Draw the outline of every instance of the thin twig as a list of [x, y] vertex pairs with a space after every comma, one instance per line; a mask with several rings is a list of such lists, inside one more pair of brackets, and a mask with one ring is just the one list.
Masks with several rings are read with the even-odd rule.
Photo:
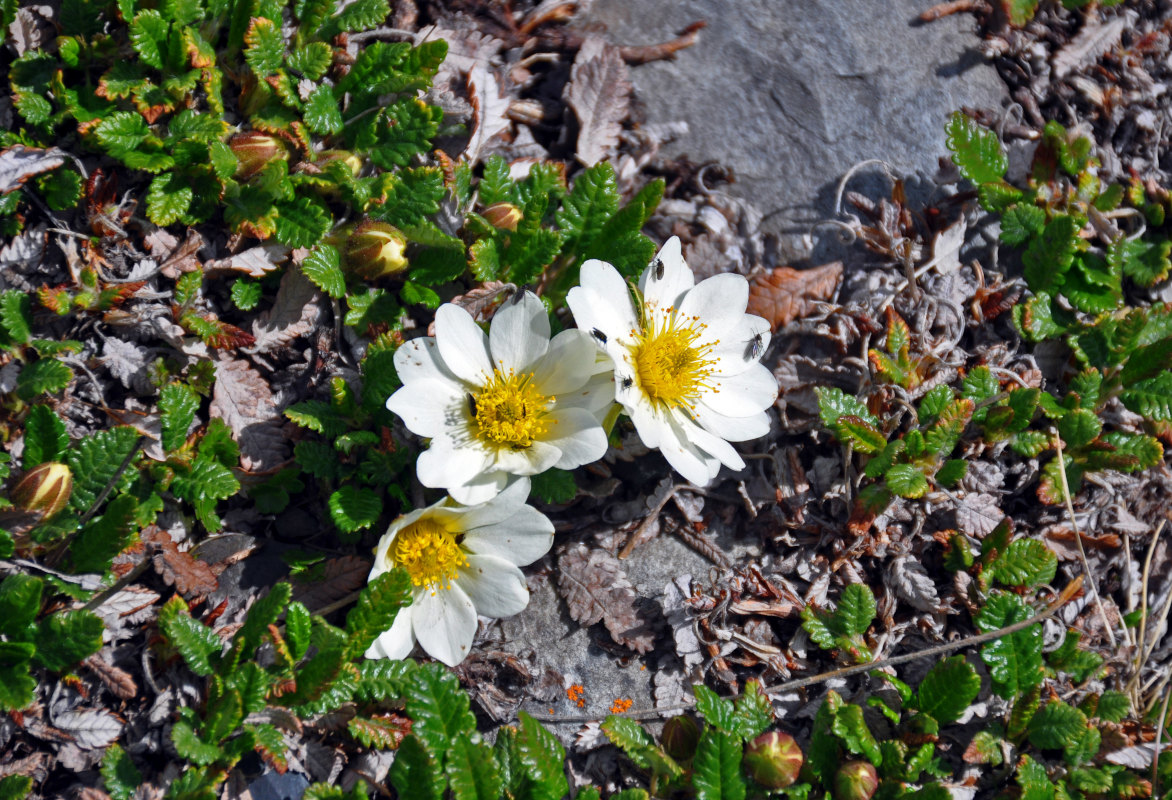
[[329, 604], [320, 609], [313, 611], [314, 614], [324, 616], [348, 605], [356, 601], [361, 596], [361, 591], [356, 591], [338, 600]]
[[[1052, 440], [1057, 453], [1058, 467], [1058, 473], [1065, 503], [1074, 532], [1074, 536], [1078, 549], [1083, 569], [1094, 597], [1097, 610], [1106, 633], [1112, 650], [1117, 646], [1113, 631], [1105, 612], [1097, 585], [1089, 565], [1078, 524], [1075, 515], [1065, 467], [1064, 453], [1060, 435], [1054, 430]], [[1130, 636], [1125, 625], [1123, 629], [1130, 646]]]
[[146, 555], [136, 566], [110, 586], [103, 590], [88, 601], [82, 609], [89, 611], [94, 611], [116, 593], [127, 586], [139, 577], [147, 568], [151, 561], [150, 557]]
[[[1027, 619], [993, 631], [896, 657], [834, 670], [806, 678], [786, 682], [767, 687], [762, 691], [767, 694], [780, 694], [838, 678], [842, 678], [940, 655], [960, 649], [979, 645], [1012, 634], [1050, 618], [1081, 590], [1084, 576], [1077, 576], [1046, 609]], [[638, 709], [615, 715], [632, 719], [650, 719], [689, 710], [692, 706], [681, 706], [652, 709]], [[543, 722], [558, 724], [578, 724], [600, 720], [596, 715], [561, 715], [541, 718]]]
[[1152, 766], [1151, 771], [1152, 797], [1159, 797], [1158, 788], [1159, 775], [1158, 772], [1158, 766], [1162, 734], [1167, 720], [1167, 715], [1169, 704], [1169, 700], [1172, 699], [1172, 691], [1169, 691], [1165, 696], [1159, 717], [1159, 725], [1157, 726], [1154, 747]]
[[1132, 695], [1133, 707], [1138, 708], [1140, 699], [1136, 692], [1142, 667], [1147, 636], [1146, 635], [1149, 585], [1150, 581], [1150, 569], [1155, 550], [1167, 519], [1162, 518], [1154, 533], [1145, 558], [1141, 581], [1141, 595], [1140, 618], [1138, 636], [1138, 645], [1132, 675], [1127, 686], [1128, 694]]

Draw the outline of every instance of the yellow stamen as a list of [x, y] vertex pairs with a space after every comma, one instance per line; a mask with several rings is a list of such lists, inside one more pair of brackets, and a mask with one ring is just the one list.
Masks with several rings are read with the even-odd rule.
[[522, 449], [530, 446], [547, 431], [548, 425], [546, 417], [552, 399], [541, 394], [532, 383], [533, 373], [517, 374], [510, 371], [507, 375], [496, 369], [492, 378], [473, 398], [474, 417], [479, 438], [487, 444]]
[[456, 536], [431, 519], [423, 518], [401, 530], [394, 539], [390, 555], [394, 563], [405, 568], [415, 586], [429, 587], [433, 594], [437, 588], [449, 589], [452, 580], [457, 577], [457, 568], [468, 564], [467, 558], [456, 540]]
[[711, 355], [719, 340], [703, 344], [700, 339], [706, 326], [696, 317], [680, 317], [674, 308], [669, 307], [657, 315], [654, 309], [645, 308], [643, 330], [634, 332], [636, 340], [632, 353], [640, 386], [651, 401], [667, 408], [680, 407], [691, 409], [704, 388], [716, 390], [716, 386], [711, 380], [715, 363]]

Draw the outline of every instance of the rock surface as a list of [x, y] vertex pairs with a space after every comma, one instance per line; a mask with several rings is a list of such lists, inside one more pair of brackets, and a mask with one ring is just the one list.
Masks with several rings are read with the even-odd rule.
[[708, 22], [696, 45], [679, 53], [677, 59], [633, 67], [631, 76], [649, 124], [685, 120], [690, 132], [665, 148], [665, 155], [686, 155], [696, 162], [715, 160], [733, 169], [737, 178], [729, 193], [753, 201], [767, 217], [763, 227], [782, 236], [784, 256], [797, 259], [808, 255], [809, 245], [803, 241], [813, 223], [832, 217], [836, 183], [851, 166], [866, 159], [883, 159], [901, 177], [934, 175], [940, 157], [945, 155], [944, 126], [949, 113], [963, 106], [1001, 108], [1008, 93], [993, 68], [976, 50], [971, 17], [963, 13], [924, 25], [915, 21], [918, 14], [933, 4], [927, 0], [595, 0], [579, 20], [582, 25], [602, 25], [617, 44], [648, 44], [664, 41], [695, 20]]

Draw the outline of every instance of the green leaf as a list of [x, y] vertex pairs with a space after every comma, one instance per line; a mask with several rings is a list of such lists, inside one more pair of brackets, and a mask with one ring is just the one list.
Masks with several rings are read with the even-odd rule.
[[633, 720], [611, 715], [602, 722], [601, 728], [611, 742], [620, 748], [639, 768], [655, 772], [660, 775], [667, 775], [673, 778], [682, 775], [683, 769], [657, 745], [651, 737], [639, 723]]
[[856, 583], [844, 588], [834, 613], [834, 621], [843, 635], [861, 635], [866, 632], [877, 613], [876, 601], [870, 588], [864, 584]]
[[1126, 694], [1116, 691], [1106, 691], [1099, 698], [1095, 716], [1106, 722], [1123, 722], [1131, 712], [1130, 700]]
[[735, 718], [735, 707], [731, 701], [720, 697], [712, 690], [701, 684], [695, 684], [692, 689], [696, 699], [696, 709], [709, 725], [721, 731], [734, 732]]
[[964, 477], [967, 473], [968, 465], [968, 461], [962, 458], [956, 459], [949, 459], [945, 461], [937, 472], [935, 479], [941, 485], [947, 488], [951, 488], [958, 484]]
[[1077, 409], [1070, 412], [1057, 421], [1057, 427], [1063, 441], [1068, 449], [1076, 449], [1086, 446], [1098, 438], [1102, 430], [1102, 422], [1094, 411], [1086, 409]]
[[411, 603], [411, 583], [409, 575], [401, 568], [397, 567], [391, 571], [384, 573], [368, 583], [360, 595], [355, 605], [347, 615], [345, 628], [349, 638], [348, 644], [351, 654], [355, 657], [361, 656], [382, 633], [390, 629], [400, 609]]
[[4, 335], [0, 337], [0, 344], [27, 344], [31, 338], [31, 304], [30, 295], [16, 290], [9, 290], [0, 295], [0, 328]]
[[1120, 395], [1120, 400], [1130, 410], [1152, 421], [1172, 421], [1172, 371], [1165, 371], [1154, 377], [1142, 380], [1124, 387]]
[[103, 627], [102, 620], [89, 610], [57, 611], [39, 621], [34, 639], [37, 650], [33, 660], [37, 664], [53, 671], [62, 671], [75, 665], [101, 648]]
[[1018, 203], [1006, 210], [1001, 219], [1001, 227], [1000, 240], [1007, 245], [1016, 246], [1022, 244], [1043, 230], [1046, 218], [1045, 211], [1037, 206]]
[[287, 59], [287, 66], [290, 71], [299, 72], [312, 81], [317, 81], [324, 75], [329, 68], [333, 60], [333, 50], [326, 42], [312, 42], [291, 52]]
[[881, 451], [887, 446], [887, 440], [883, 433], [876, 427], [860, 417], [848, 414], [839, 417], [835, 425], [835, 431], [841, 442], [851, 445], [856, 451], [866, 454], [873, 454]]
[[498, 800], [501, 794], [503, 784], [492, 749], [483, 743], [478, 733], [468, 737], [459, 737], [453, 739], [445, 754], [444, 765], [452, 792], [454, 800]]
[[139, 527], [137, 523], [138, 502], [132, 494], [122, 494], [114, 497], [106, 506], [103, 514], [85, 525], [69, 547], [68, 555], [73, 571], [79, 573], [104, 573], [109, 569], [114, 558], [130, 544]]
[[[0, 778], [0, 800], [24, 800], [31, 795], [32, 787], [32, 777], [16, 774]], [[6, 10], [4, 20], [6, 29], [11, 22]]]
[[1104, 662], [1102, 657], [1091, 651], [1077, 647], [1082, 634], [1077, 631], [1069, 630], [1061, 646], [1045, 655], [1047, 662], [1053, 669], [1069, 673], [1075, 682], [1082, 683], [1094, 676]]
[[572, 501], [577, 493], [577, 486], [572, 473], [565, 470], [552, 468], [531, 478], [531, 497], [535, 497], [541, 502], [547, 504], [563, 504]]
[[849, 704], [843, 706], [835, 716], [832, 725], [832, 731], [852, 753], [863, 756], [876, 765], [882, 765], [882, 755], [877, 741], [865, 722], [862, 706]]
[[211, 657], [219, 655], [222, 649], [221, 639], [215, 632], [190, 616], [185, 602], [179, 596], [174, 596], [159, 610], [158, 621], [160, 631], [169, 644], [179, 652], [190, 669], [198, 675], [206, 676], [213, 672]]
[[16, 395], [23, 400], [30, 401], [46, 393], [53, 394], [64, 390], [72, 378], [72, 370], [64, 363], [54, 359], [42, 358], [37, 361], [27, 365], [22, 369], [17, 378]]
[[201, 766], [209, 765], [224, 757], [224, 750], [218, 745], [205, 742], [201, 739], [189, 723], [179, 720], [174, 723], [171, 734], [172, 741], [179, 756]]
[[241, 310], [250, 311], [258, 305], [262, 295], [262, 286], [257, 282], [245, 279], [237, 279], [231, 286], [230, 295], [234, 305]]
[[975, 184], [992, 183], [999, 182], [1008, 169], [1008, 159], [1001, 146], [996, 133], [980, 126], [962, 112], [954, 112], [946, 126], [947, 138], [946, 144], [961, 173]]
[[277, 583], [266, 593], [258, 599], [250, 606], [244, 621], [234, 638], [234, 650], [250, 658], [261, 642], [268, 630], [269, 625], [275, 624], [280, 615], [288, 604], [291, 596], [291, 587], [288, 582], [282, 581]]
[[344, 533], [353, 533], [371, 526], [377, 522], [382, 512], [383, 503], [379, 494], [371, 489], [350, 484], [346, 484], [329, 496], [328, 505], [331, 518], [338, 529]]
[[177, 173], [165, 173], [153, 178], [147, 193], [147, 215], [151, 221], [160, 226], [166, 226], [180, 220], [190, 207], [194, 196], [194, 191], [189, 181]]
[[367, 30], [378, 26], [384, 22], [391, 12], [387, 0], [356, 0], [332, 18], [323, 32], [323, 37], [328, 38], [339, 32]]
[[335, 247], [324, 244], [319, 244], [306, 256], [301, 265], [302, 272], [316, 285], [332, 298], [340, 298], [344, 296], [346, 288], [345, 276], [341, 269], [341, 261], [339, 252]]
[[1078, 241], [1078, 227], [1073, 217], [1066, 215], [1058, 215], [1047, 224], [1041, 235], [1032, 239], [1022, 257], [1024, 275], [1031, 290], [1035, 292], [1054, 291], [1063, 285], [1066, 275], [1073, 263]]
[[101, 773], [106, 793], [114, 800], [129, 800], [143, 781], [142, 775], [129, 756], [121, 746], [116, 743], [108, 747], [102, 757]]
[[161, 444], [165, 452], [176, 451], [186, 443], [187, 433], [193, 422], [199, 405], [199, 398], [191, 387], [184, 383], [171, 383], [161, 389], [158, 403], [161, 423]]
[[329, 691], [348, 662], [345, 637], [341, 631], [323, 622], [320, 617], [315, 620], [310, 643], [317, 648], [316, 653], [298, 670], [296, 691], [279, 699], [282, 705], [305, 708], [321, 698]]
[[773, 721], [774, 717], [771, 698], [762, 690], [759, 680], [751, 680], [745, 683], [744, 689], [735, 701], [734, 729], [746, 740], [752, 739], [767, 729]]
[[521, 726], [516, 739], [518, 755], [526, 774], [522, 780], [524, 787], [521, 794], [529, 800], [560, 800], [567, 795], [569, 788], [565, 773], [565, 751], [556, 737], [545, 729], [528, 714], [522, 711], [517, 715]]
[[13, 573], [0, 582], [0, 633], [11, 639], [24, 640], [29, 638], [29, 627], [33, 624], [40, 609], [44, 582], [40, 579], [23, 573]]
[[240, 489], [239, 482], [231, 470], [212, 458], [201, 456], [195, 460], [189, 471], [177, 471], [170, 487], [173, 494], [193, 504], [200, 522], [210, 530], [218, 530], [220, 526], [219, 518], [214, 513], [215, 501], [233, 497]]
[[1134, 239], [1122, 238], [1113, 243], [1108, 250], [1108, 261], [1142, 288], [1149, 288], [1155, 284], [1166, 279], [1172, 269], [1172, 263], [1169, 259], [1169, 255], [1172, 250], [1172, 241], [1160, 238], [1150, 239], [1146, 238]]
[[275, 224], [275, 235], [278, 241], [290, 247], [311, 248], [328, 232], [333, 219], [320, 203], [308, 197], [299, 195], [288, 201], [282, 200], [274, 204], [278, 214]]
[[319, 86], [311, 93], [304, 106], [303, 115], [306, 124], [313, 132], [323, 135], [339, 133], [343, 127], [343, 119], [338, 107], [338, 103], [331, 88], [323, 84]]
[[18, 711], [32, 704], [35, 698], [36, 681], [29, 673], [31, 660], [35, 651], [33, 644], [22, 642], [0, 642], [0, 711]]
[[973, 753], [976, 757], [975, 763], [993, 766], [998, 766], [1003, 762], [1002, 747], [1003, 738], [987, 730], [982, 730], [975, 734], [969, 747], [966, 751], [966, 760], [969, 753]]
[[[982, 658], [988, 667], [993, 683], [994, 692], [1007, 699], [1012, 698], [1041, 683], [1044, 677], [1042, 658], [1042, 633], [1040, 625], [1034, 624], [1025, 629], [990, 642], [982, 648]], [[1031, 614], [1019, 597], [1004, 593], [994, 593], [976, 617], [975, 623], [981, 632], [988, 632], [1027, 619]]]
[[742, 754], [742, 741], [738, 735], [708, 727], [701, 736], [693, 761], [693, 782], [698, 800], [745, 800], [746, 786], [740, 770]]
[[[309, 648], [311, 629], [311, 615], [307, 608], [301, 603], [296, 600], [289, 604], [285, 623], [286, 627], [285, 638], [294, 661], [299, 661], [305, 654]], [[387, 663], [385, 662], [366, 662], [370, 663]]]
[[838, 419], [845, 415], [857, 417], [877, 429], [880, 427], [879, 419], [869, 412], [864, 404], [854, 397], [846, 394], [840, 389], [833, 387], [816, 387], [815, 392], [818, 399], [820, 419], [825, 427], [835, 432]]
[[145, 64], [159, 70], [164, 68], [163, 50], [166, 45], [169, 24], [157, 10], [146, 10], [136, 14], [130, 24], [130, 40], [134, 49]]
[[916, 694], [916, 704], [920, 711], [931, 716], [943, 726], [957, 721], [977, 696], [980, 689], [980, 679], [973, 667], [967, 663], [963, 656], [957, 655], [943, 660], [934, 665], [918, 686]]
[[[1026, 755], [1021, 757], [1017, 770], [1017, 781], [1021, 789], [1021, 800], [1055, 800], [1055, 789], [1048, 776], [1045, 767], [1035, 761], [1030, 756]], [[1025, 0], [1036, 5], [1037, 0]], [[1012, 0], [1012, 2], [1021, 3], [1023, 0]]]
[[1018, 539], [995, 561], [992, 568], [994, 578], [1003, 584], [1031, 588], [1051, 582], [1056, 574], [1057, 560], [1055, 554], [1040, 541], [1032, 539]]
[[63, 211], [74, 207], [81, 195], [82, 179], [79, 173], [74, 170], [65, 168], [59, 168], [38, 179], [38, 186], [48, 206], [54, 211]]
[[485, 163], [482, 177], [478, 185], [479, 199], [481, 204], [488, 206], [500, 203], [506, 203], [518, 204], [520, 200], [515, 182], [511, 179], [509, 166], [506, 160], [498, 155], [493, 155]]
[[413, 735], [405, 738], [398, 748], [388, 776], [389, 781], [402, 800], [441, 800], [444, 795], [446, 783], [438, 758], [432, 758], [417, 737]]
[[929, 486], [927, 478], [919, 468], [910, 464], [895, 464], [885, 474], [886, 485], [891, 491], [900, 496], [911, 499], [922, 497], [927, 493]]
[[608, 221], [618, 211], [620, 199], [613, 167], [609, 161], [602, 161], [588, 168], [578, 175], [571, 190], [564, 199], [562, 206], [555, 215], [555, 219], [564, 237], [563, 252], [579, 256], [588, 249]]
[[[346, 431], [347, 426], [345, 421], [337, 410], [327, 403], [319, 401], [306, 401], [292, 405], [284, 411], [285, 416], [295, 423], [301, 426], [322, 434], [328, 438], [336, 438]], [[309, 465], [306, 461], [302, 461], [299, 456], [299, 462], [309, 470]], [[307, 442], [298, 442], [299, 446]], [[336, 454], [331, 457], [336, 461]]]
[[68, 449], [69, 441], [65, 426], [59, 416], [47, 405], [35, 405], [30, 410], [25, 422], [24, 451], [22, 457], [22, 466], [26, 471], [44, 462], [58, 461]]
[[1027, 729], [1030, 743], [1041, 749], [1063, 749], [1077, 745], [1087, 727], [1087, 720], [1082, 711], [1059, 700], [1047, 704], [1037, 711], [1030, 721]]
[[[131, 427], [116, 427], [86, 437], [75, 443], [67, 453], [66, 460], [73, 476], [74, 484], [68, 507], [75, 511], [84, 513], [94, 504], [98, 495], [114, 477], [124, 462], [135, 451], [141, 436]], [[114, 487], [116, 491], [123, 492], [128, 489], [135, 476], [135, 469], [126, 469]]]
[[[420, 666], [409, 675], [406, 702], [406, 713], [413, 721], [412, 732], [432, 752], [444, 752], [452, 740], [473, 735], [476, 731], [476, 721], [470, 710], [469, 699], [460, 687], [457, 678], [441, 665], [434, 663]], [[369, 620], [363, 619], [363, 624]]]
[[246, 48], [244, 52], [245, 60], [258, 78], [263, 78], [278, 71], [284, 65], [285, 45], [280, 26], [271, 20], [263, 18], [253, 18], [245, 35]]

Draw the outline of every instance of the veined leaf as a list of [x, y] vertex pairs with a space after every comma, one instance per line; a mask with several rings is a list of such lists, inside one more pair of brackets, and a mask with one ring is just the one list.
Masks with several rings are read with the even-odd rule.
[[891, 491], [900, 496], [913, 499], [922, 497], [927, 493], [929, 486], [927, 478], [919, 468], [911, 464], [896, 464], [886, 471], [885, 476], [886, 485]]
[[565, 751], [556, 737], [545, 729], [529, 715], [523, 711], [518, 714], [520, 729], [516, 738], [517, 752], [525, 774], [523, 780], [525, 787], [522, 795], [532, 800], [561, 800], [568, 792], [569, 788], [565, 773]]
[[[124, 461], [129, 457], [139, 443], [140, 435], [131, 427], [117, 427], [87, 436], [76, 443], [67, 453], [66, 460], [74, 479], [73, 491], [68, 506], [75, 511], [83, 513], [93, 505], [98, 495], [114, 477]], [[114, 488], [119, 492], [125, 492], [137, 473], [133, 468], [124, 471]]]
[[1040, 749], [1063, 749], [1077, 745], [1082, 735], [1087, 728], [1087, 719], [1080, 710], [1059, 700], [1050, 702], [1038, 710], [1030, 721], [1028, 727], [1029, 742]]
[[402, 800], [441, 800], [445, 795], [446, 783], [439, 761], [440, 756], [432, 757], [417, 737], [411, 734], [405, 738], [396, 752], [396, 756], [387, 778]]
[[835, 716], [832, 725], [832, 731], [846, 746], [850, 752], [863, 756], [877, 766], [882, 766], [882, 755], [878, 742], [866, 724], [861, 705], [847, 704], [842, 707]]
[[193, 422], [199, 403], [199, 398], [191, 387], [184, 383], [171, 383], [161, 390], [158, 404], [161, 418], [161, 443], [164, 451], [170, 452], [178, 449], [185, 443], [188, 430]]
[[169, 225], [180, 220], [190, 207], [194, 196], [194, 192], [189, 182], [176, 173], [159, 174], [153, 179], [147, 193], [147, 214], [151, 221], [160, 226]]
[[848, 636], [864, 634], [870, 626], [877, 612], [876, 602], [872, 591], [864, 584], [855, 583], [844, 588], [834, 614], [834, 619], [840, 633]]
[[871, 414], [863, 403], [835, 387], [816, 387], [815, 392], [818, 398], [820, 418], [824, 426], [832, 430], [836, 430], [836, 425], [840, 416], [847, 415], [858, 417], [873, 427], [878, 429], [880, 425], [878, 418]]
[[1172, 371], [1165, 371], [1154, 377], [1145, 379], [1124, 387], [1119, 398], [1128, 409], [1152, 421], [1172, 421]]
[[17, 378], [16, 395], [23, 400], [30, 401], [44, 394], [53, 394], [65, 390], [73, 376], [70, 367], [61, 361], [49, 358], [42, 358], [23, 367]]
[[25, 642], [0, 642], [0, 711], [20, 711], [34, 702], [37, 683], [30, 673], [30, 665], [35, 649], [33, 645]]
[[13, 573], [0, 582], [0, 633], [13, 640], [26, 640], [29, 636], [29, 628], [34, 622], [40, 610], [44, 582], [39, 578], [21, 573]]
[[1025, 277], [1031, 289], [1036, 292], [1055, 291], [1063, 285], [1067, 273], [1073, 264], [1078, 240], [1078, 227], [1073, 217], [1066, 215], [1060, 215], [1053, 218], [1046, 226], [1041, 235], [1033, 238], [1022, 256]]
[[211, 658], [222, 651], [222, 642], [216, 633], [190, 616], [185, 602], [179, 596], [174, 596], [160, 609], [158, 618], [160, 631], [166, 639], [182, 656], [190, 669], [198, 675], [210, 675], [213, 671]]
[[246, 46], [244, 53], [246, 61], [258, 78], [264, 78], [278, 71], [284, 63], [285, 45], [280, 26], [271, 20], [261, 17], [253, 18], [244, 37]]
[[975, 184], [994, 183], [1000, 181], [1008, 168], [1008, 159], [1001, 146], [996, 133], [981, 127], [962, 112], [955, 112], [950, 119], [946, 129], [948, 135], [947, 145], [955, 162], [963, 175]]
[[102, 760], [101, 773], [107, 794], [114, 800], [129, 800], [143, 780], [141, 774], [129, 756], [119, 744], [112, 744], [103, 755]]
[[701, 736], [693, 761], [693, 781], [698, 800], [745, 800], [746, 786], [740, 770], [742, 754], [742, 741], [736, 734], [709, 728]]
[[306, 256], [301, 265], [302, 272], [316, 285], [332, 298], [340, 298], [344, 296], [346, 287], [345, 275], [342, 271], [340, 255], [334, 246], [323, 244], [319, 244]]
[[58, 461], [68, 449], [69, 439], [63, 421], [46, 405], [35, 405], [30, 410], [25, 422], [25, 431], [24, 450], [22, 458], [22, 466], [26, 470], [45, 462]]
[[931, 716], [941, 725], [950, 724], [956, 721], [976, 698], [980, 689], [980, 679], [973, 667], [967, 663], [964, 656], [953, 656], [935, 664], [921, 682], [916, 691], [916, 704], [920, 711]]
[[883, 433], [861, 417], [847, 414], [839, 417], [835, 425], [835, 431], [841, 441], [852, 446], [857, 451], [866, 454], [873, 454], [881, 451], [887, 446], [887, 440]]
[[130, 40], [134, 49], [144, 63], [158, 70], [164, 70], [164, 59], [163, 54], [170, 25], [156, 9], [140, 11], [130, 23]]
[[303, 111], [303, 115], [306, 125], [315, 133], [323, 135], [339, 133], [343, 127], [343, 119], [338, 107], [338, 103], [331, 88], [323, 84], [317, 87], [306, 101]]
[[1040, 541], [1032, 539], [1019, 539], [1010, 544], [1007, 550], [998, 557], [992, 568], [994, 577], [1001, 583], [1029, 588], [1048, 583], [1053, 579], [1056, 573], [1057, 561], [1056, 555]]
[[331, 215], [318, 202], [306, 196], [299, 195], [288, 201], [281, 200], [274, 204], [277, 214], [275, 222], [275, 234], [278, 241], [291, 247], [300, 247], [309, 248], [317, 244], [328, 231], [332, 221]]
[[81, 573], [103, 573], [109, 569], [114, 558], [130, 544], [138, 528], [137, 524], [138, 502], [132, 494], [120, 494], [113, 498], [106, 506], [102, 515], [86, 524], [78, 534], [69, 549], [68, 557], [74, 571]]
[[[981, 655], [989, 669], [994, 691], [1001, 697], [1012, 698], [1041, 683], [1044, 677], [1042, 661], [1042, 633], [1040, 625], [1034, 624], [1023, 630], [990, 642], [983, 647]], [[975, 620], [977, 627], [983, 632], [991, 631], [1028, 618], [1030, 612], [1019, 597], [1004, 593], [996, 593], [991, 596]]]
[[565, 238], [564, 252], [580, 255], [588, 248], [610, 218], [617, 212], [619, 205], [619, 196], [613, 167], [609, 161], [601, 161], [578, 175], [571, 190], [565, 198], [561, 207], [555, 215], [555, 219]]
[[90, 611], [78, 610], [74, 611], [61, 611], [48, 615], [39, 621], [34, 638], [36, 649], [33, 662], [54, 671], [62, 671], [75, 665], [101, 648], [103, 627], [102, 620]]
[[352, 484], [346, 484], [330, 495], [328, 503], [331, 518], [340, 531], [347, 534], [354, 533], [369, 527], [377, 522], [383, 507], [382, 499], [379, 494], [370, 489]]

